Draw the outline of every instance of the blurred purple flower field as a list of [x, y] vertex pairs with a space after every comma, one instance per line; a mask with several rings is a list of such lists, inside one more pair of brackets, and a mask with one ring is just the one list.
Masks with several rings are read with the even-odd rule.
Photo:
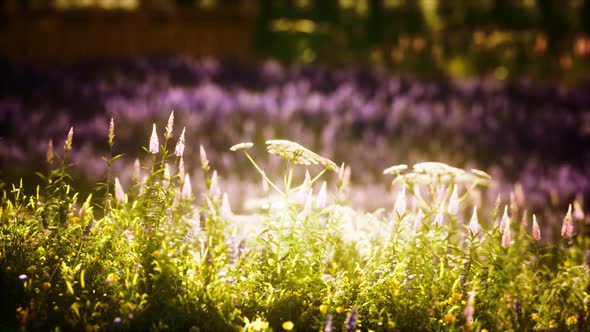
[[[551, 203], [562, 210], [575, 195], [590, 193], [590, 95], [588, 82], [568, 87], [528, 81], [504, 83], [485, 78], [468, 80], [427, 82], [395, 76], [377, 69], [351, 68], [333, 68], [316, 65], [282, 65], [273, 61], [253, 66], [176, 57], [118, 62], [87, 62], [82, 64], [55, 66], [34, 66], [0, 63], [0, 133], [0, 174], [4, 180], [30, 176], [36, 171], [43, 170], [48, 139], [60, 147], [71, 125], [76, 129], [73, 157], [75, 180], [82, 185], [102, 180], [107, 165], [100, 159], [108, 152], [107, 138], [109, 119], [113, 116], [117, 126], [114, 153], [125, 153], [112, 167], [124, 184], [129, 183], [134, 159], [142, 155], [139, 146], [147, 146], [152, 122], [164, 123], [172, 109], [176, 113], [178, 134], [186, 126], [186, 166], [190, 171], [198, 165], [198, 146], [203, 144], [226, 186], [234, 186], [232, 202], [239, 210], [256, 186], [247, 185], [249, 181], [258, 179], [243, 159], [227, 150], [234, 144], [245, 141], [260, 143], [267, 139], [282, 138], [296, 141], [339, 163], [344, 162], [352, 167], [352, 182], [363, 189], [350, 199], [356, 205], [369, 209], [392, 205], [391, 196], [387, 194], [390, 179], [381, 174], [382, 170], [394, 164], [439, 161], [459, 167], [484, 169], [497, 180], [485, 193], [485, 200], [492, 203], [500, 192], [507, 198], [515, 182], [523, 185], [528, 207], [543, 209]], [[268, 170], [278, 170], [274, 159], [268, 159]], [[190, 176], [201, 177], [199, 171]]]

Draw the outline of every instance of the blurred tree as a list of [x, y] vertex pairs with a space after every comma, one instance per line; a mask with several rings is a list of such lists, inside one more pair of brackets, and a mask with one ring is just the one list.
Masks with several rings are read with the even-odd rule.
[[583, 30], [586, 34], [590, 35], [590, 0], [584, 0], [583, 3], [583, 7], [581, 12], [582, 16], [583, 26]]
[[537, 0], [537, 4], [541, 15], [541, 28], [547, 37], [548, 43], [548, 51], [552, 54], [558, 54], [563, 43], [564, 38], [571, 33], [570, 28], [572, 27], [567, 23], [571, 20], [567, 18], [566, 11], [569, 6], [564, 6], [562, 1], [556, 0]]
[[369, 45], [380, 44], [383, 40], [383, 0], [370, 0], [369, 5], [369, 12], [367, 34], [368, 32], [367, 38]]

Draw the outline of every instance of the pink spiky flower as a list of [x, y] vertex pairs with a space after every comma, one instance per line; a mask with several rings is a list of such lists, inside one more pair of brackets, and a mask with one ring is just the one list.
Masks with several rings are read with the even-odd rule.
[[141, 168], [139, 159], [136, 158], [133, 165], [133, 170], [132, 177], [134, 182], [138, 182], [140, 178]]
[[506, 227], [507, 226], [505, 225], [510, 223], [510, 219], [507, 211], [508, 207], [506, 204], [499, 226], [499, 230], [503, 233]]
[[328, 200], [327, 195], [327, 185], [325, 181], [323, 181], [319, 192], [316, 199], [316, 207], [319, 209], [324, 209], [327, 205]]
[[185, 147], [185, 128], [183, 128], [182, 132], [175, 148], [175, 155], [178, 157], [183, 157], [183, 155]]
[[171, 172], [170, 167], [168, 163], [167, 162], [164, 166], [164, 170], [162, 182], [162, 186], [165, 190], [169, 186], [171, 177]]
[[[505, 213], [502, 219], [503, 228], [502, 237], [502, 247], [507, 248], [511, 245], [511, 233], [510, 218], [507, 217], [507, 213], [505, 211]], [[505, 215], [506, 217], [505, 219], [504, 217]]]
[[231, 207], [230, 201], [227, 192], [224, 192], [222, 198], [221, 206], [220, 208], [220, 212], [223, 217], [231, 217], [233, 214]]
[[150, 153], [155, 155], [156, 154], [159, 152], [159, 142], [156, 129], [156, 125], [154, 122], [153, 127], [152, 133], [151, 135], [149, 145], [149, 151]]
[[187, 174], [185, 174], [184, 180], [181, 193], [181, 198], [183, 199], [187, 199], [191, 197], [192, 193], [192, 189], [189, 175]]
[[221, 190], [219, 186], [217, 170], [214, 170], [211, 176], [210, 180], [209, 195], [213, 201], [218, 201], [221, 197]]
[[474, 206], [473, 213], [469, 223], [469, 227], [472, 233], [473, 234], [477, 234], [479, 231], [479, 224], [477, 214], [477, 208], [478, 207]]
[[425, 216], [425, 215], [422, 209], [418, 209], [420, 210], [416, 213], [414, 220], [413, 227], [416, 232], [420, 230], [422, 226], [423, 219]]
[[310, 216], [312, 212], [313, 194], [313, 190], [310, 186], [306, 191], [306, 193], [303, 202], [303, 206], [301, 214], [304, 218], [306, 218]]
[[561, 231], [561, 236], [565, 238], [570, 238], [573, 236], [573, 232], [574, 228], [572, 217], [572, 204], [569, 204], [568, 211], [566, 215], [563, 220]]
[[166, 128], [165, 137], [166, 139], [170, 139], [172, 136], [173, 127], [174, 117], [174, 111], [171, 111], [171, 113], [168, 120]]
[[209, 168], [209, 161], [205, 150], [203, 146], [204, 145], [200, 145], [200, 159], [202, 167], [205, 172], [208, 172]]
[[474, 319], [473, 316], [475, 312], [474, 301], [475, 303], [474, 297], [475, 299], [475, 294], [474, 290], [469, 292], [469, 297], [463, 313], [466, 320], [468, 324], [472, 323]]
[[112, 147], [114, 143], [114, 121], [113, 117], [111, 117], [109, 125], [108, 139], [108, 143], [110, 147]]
[[585, 216], [584, 212], [579, 201], [577, 200], [575, 200], [573, 204], [573, 217], [574, 219], [579, 221], [584, 220]]
[[65, 143], [64, 150], [66, 151], [70, 151], [72, 148], [73, 135], [74, 133], [73, 127], [71, 127], [68, 133]]
[[178, 169], [178, 173], [180, 178], [184, 178], [185, 173], [185, 169], [184, 160], [182, 156], [181, 155], [179, 162]]
[[533, 218], [532, 235], [534, 240], [539, 241], [541, 238], [541, 233], [540, 228], [537, 221], [535, 214], [533, 214]]
[[115, 177], [115, 198], [119, 203], [123, 203], [125, 200], [125, 193], [123, 188], [118, 178], [119, 177]]
[[448, 208], [447, 210], [449, 214], [454, 216], [458, 214], [459, 206], [459, 201], [457, 189], [457, 185], [455, 184], [448, 204]]
[[53, 162], [54, 155], [53, 148], [53, 140], [51, 139], [50, 138], [47, 145], [47, 149], [46, 158], [47, 162], [50, 166]]
[[438, 226], [442, 226], [442, 225], [444, 221], [444, 216], [442, 210], [444, 209], [440, 208], [442, 209], [436, 213], [434, 220], [434, 224]]
[[403, 216], [405, 213], [407, 208], [406, 191], [405, 186], [402, 186], [402, 190], [399, 192], [394, 205], [394, 212], [399, 216]]

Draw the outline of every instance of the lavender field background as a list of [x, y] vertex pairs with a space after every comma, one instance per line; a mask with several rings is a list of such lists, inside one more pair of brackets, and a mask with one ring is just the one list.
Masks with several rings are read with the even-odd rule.
[[[227, 149], [232, 145], [244, 141], [259, 143], [276, 137], [294, 140], [337, 162], [352, 166], [352, 183], [360, 189], [351, 192], [353, 205], [368, 211], [392, 205], [389, 180], [381, 171], [391, 165], [435, 160], [468, 169], [477, 168], [490, 173], [496, 181], [478, 198], [490, 206], [499, 194], [508, 201], [515, 184], [521, 185], [526, 195], [526, 206], [538, 213], [564, 210], [572, 199], [590, 194], [590, 86], [584, 82], [569, 86], [528, 81], [501, 82], [490, 78], [427, 81], [402, 77], [383, 70], [354, 67], [339, 68], [320, 65], [283, 65], [275, 61], [267, 61], [255, 66], [212, 60], [200, 60], [183, 57], [163, 57], [54, 66], [11, 64], [0, 64], [3, 80], [0, 89], [0, 168], [4, 179], [26, 178], [29, 185], [34, 184], [34, 172], [44, 170], [48, 140], [59, 146], [71, 125], [75, 130], [77, 143], [72, 155], [74, 177], [81, 190], [90, 191], [93, 184], [104, 179], [106, 164], [100, 159], [107, 154], [108, 121], [112, 116], [118, 127], [114, 153], [125, 155], [112, 166], [125, 185], [130, 184], [133, 160], [143, 155], [138, 145], [147, 146], [150, 123], [163, 123], [173, 109], [178, 122], [186, 128], [187, 146], [186, 163], [196, 179], [203, 175], [197, 170], [199, 145], [205, 146], [230, 196], [235, 211], [246, 211], [246, 197], [256, 197], [259, 182], [246, 163]], [[557, 214], [551, 224], [558, 228], [562, 218]], [[268, 169], [280, 171], [270, 158]]]

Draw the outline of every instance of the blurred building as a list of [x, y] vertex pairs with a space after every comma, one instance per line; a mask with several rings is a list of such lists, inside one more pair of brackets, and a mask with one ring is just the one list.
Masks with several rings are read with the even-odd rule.
[[252, 47], [253, 25], [253, 0], [228, 1], [148, 0], [4, 0], [0, 28], [0, 55], [16, 61], [68, 62], [86, 58], [123, 57], [176, 54], [198, 56], [212, 56], [226, 58], [250, 59], [253, 53]]

